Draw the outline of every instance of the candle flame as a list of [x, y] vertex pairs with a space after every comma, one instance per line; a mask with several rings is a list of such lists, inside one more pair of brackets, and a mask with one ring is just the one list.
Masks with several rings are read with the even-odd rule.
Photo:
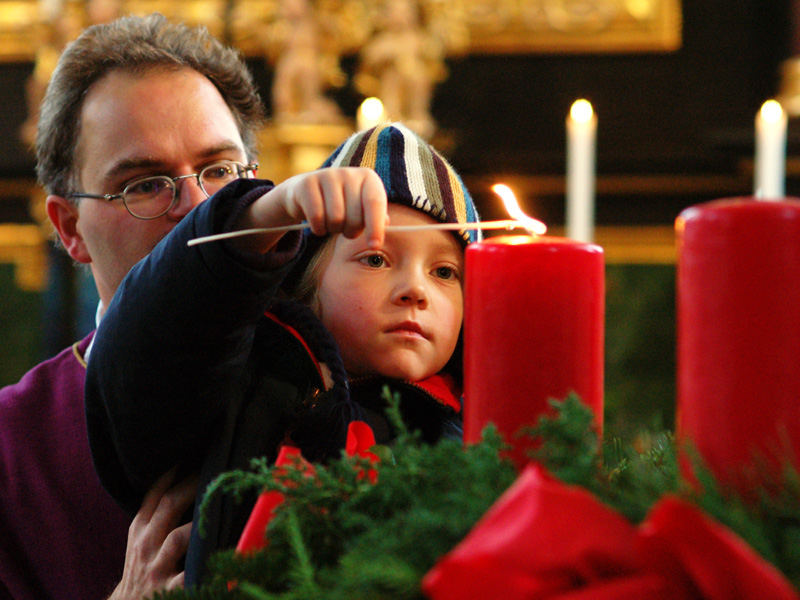
[[491, 189], [502, 199], [506, 209], [510, 216], [521, 223], [523, 227], [529, 231], [532, 235], [544, 235], [547, 230], [546, 224], [525, 214], [521, 209], [512, 190], [506, 184], [494, 184]]
[[358, 130], [364, 130], [376, 126], [385, 121], [386, 117], [384, 105], [380, 99], [375, 97], [367, 97], [361, 104], [358, 109], [356, 117]]
[[578, 99], [571, 105], [570, 112], [570, 118], [574, 121], [582, 123], [587, 123], [592, 120], [594, 113], [592, 105], [587, 99]]
[[763, 103], [760, 109], [760, 113], [763, 120], [770, 123], [779, 123], [783, 118], [783, 109], [780, 103], [774, 99], [770, 99]]

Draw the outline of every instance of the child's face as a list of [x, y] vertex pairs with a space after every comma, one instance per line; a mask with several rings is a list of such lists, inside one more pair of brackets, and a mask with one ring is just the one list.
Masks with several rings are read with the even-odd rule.
[[[317, 297], [320, 318], [339, 344], [345, 367], [351, 375], [377, 374], [405, 380], [418, 381], [439, 372], [447, 362], [455, 349], [463, 318], [462, 276], [464, 267], [462, 247], [451, 232], [430, 230], [410, 232], [387, 232], [384, 246], [378, 250], [368, 249], [363, 235], [353, 239], [337, 236], [330, 258], [321, 275]], [[437, 222], [423, 213], [401, 205], [388, 204], [391, 225], [417, 225]]]

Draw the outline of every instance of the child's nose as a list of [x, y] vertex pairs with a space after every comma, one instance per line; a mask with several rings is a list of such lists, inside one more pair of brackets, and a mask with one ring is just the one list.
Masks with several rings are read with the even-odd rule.
[[421, 277], [411, 277], [406, 279], [396, 288], [394, 296], [394, 301], [399, 304], [406, 305], [412, 305], [418, 308], [426, 308], [428, 305], [428, 295], [424, 281]]

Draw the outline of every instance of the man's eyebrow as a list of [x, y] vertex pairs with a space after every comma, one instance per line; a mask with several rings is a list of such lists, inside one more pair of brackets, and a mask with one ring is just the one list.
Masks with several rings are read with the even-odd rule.
[[[123, 159], [118, 162], [107, 172], [106, 177], [111, 178], [131, 171], [145, 169], [156, 169], [160, 168], [166, 171], [168, 167], [166, 162], [149, 157], [137, 157], [133, 157]], [[246, 155], [245, 150], [235, 143], [231, 142], [208, 148], [199, 155], [202, 160], [208, 159], [215, 156], [228, 152], [237, 152]]]
[[124, 159], [116, 163], [106, 174], [106, 178], [112, 178], [130, 171], [148, 168], [153, 168], [163, 166], [164, 163], [152, 159], [144, 158], [132, 158], [130, 159]]

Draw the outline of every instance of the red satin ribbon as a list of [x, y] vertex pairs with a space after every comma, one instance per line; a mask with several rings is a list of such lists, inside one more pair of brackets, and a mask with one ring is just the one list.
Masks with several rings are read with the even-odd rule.
[[756, 554], [744, 541], [693, 506], [675, 497], [665, 497], [653, 508], [645, 521], [637, 528], [581, 488], [562, 484], [536, 465], [530, 465], [465, 538], [424, 577], [422, 589], [431, 600], [460, 600], [467, 598], [510, 600], [557, 599], [561, 600], [688, 599], [727, 600], [761, 598], [796, 600], [799, 595], [779, 571]]

